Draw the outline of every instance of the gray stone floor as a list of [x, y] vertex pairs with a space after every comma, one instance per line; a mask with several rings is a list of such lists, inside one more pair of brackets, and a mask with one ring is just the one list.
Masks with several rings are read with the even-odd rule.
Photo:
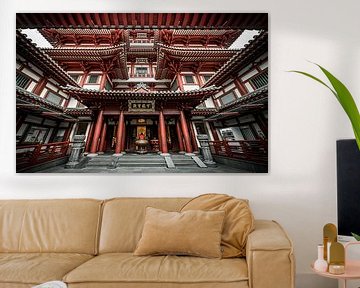
[[110, 169], [106, 167], [97, 167], [77, 169], [65, 169], [64, 165], [58, 166], [43, 170], [42, 170], [37, 173], [118, 173], [122, 174], [129, 173], [182, 173], [250, 173], [247, 171], [225, 166], [221, 164], [216, 167], [201, 168], [189, 167], [177, 167], [174, 169], [155, 167], [118, 167], [114, 169]]
[[106, 166], [98, 166], [86, 167], [79, 169], [71, 169], [65, 168], [65, 165], [60, 165], [50, 168], [38, 171], [38, 173], [98, 173], [112, 173], [124, 174], [139, 173], [149, 173], [153, 174], [162, 173], [249, 173], [249, 171], [217, 163], [215, 167], [200, 168], [195, 165], [191, 166], [178, 166], [175, 168], [170, 169], [165, 167], [140, 167], [136, 166], [130, 167], [119, 167], [111, 169]]

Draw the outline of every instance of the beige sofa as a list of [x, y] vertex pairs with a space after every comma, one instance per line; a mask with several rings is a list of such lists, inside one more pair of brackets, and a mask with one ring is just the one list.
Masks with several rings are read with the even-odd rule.
[[260, 288], [294, 288], [294, 258], [291, 242], [282, 228], [275, 222], [267, 220], [256, 220], [255, 229], [248, 237], [246, 258], [212, 259], [184, 256], [133, 256], [133, 252], [141, 236], [145, 207], [150, 206], [171, 211], [178, 211], [189, 199], [183, 198], [117, 198], [104, 201], [89, 199], [43, 200], [0, 200], [0, 287], [28, 287], [51, 280], [63, 280], [70, 287], [78, 288], [107, 287], [135, 288], [139, 287], [156, 288], [216, 288], [241, 288], [245, 287]]

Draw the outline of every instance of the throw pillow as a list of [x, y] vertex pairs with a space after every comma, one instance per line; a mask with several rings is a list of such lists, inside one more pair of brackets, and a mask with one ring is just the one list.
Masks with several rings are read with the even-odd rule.
[[191, 210], [183, 212], [170, 212], [150, 207], [146, 208], [145, 220], [141, 237], [133, 254], [138, 256], [151, 255], [189, 255], [210, 258], [221, 258], [221, 253], [220, 243], [225, 213], [224, 211], [197, 211]]
[[222, 253], [223, 258], [241, 257], [246, 255], [246, 243], [248, 234], [254, 230], [254, 218], [248, 204], [248, 200], [240, 200], [228, 195], [220, 194], [204, 194], [206, 195], [201, 195], [191, 200], [182, 207], [181, 211], [196, 210], [200, 210], [215, 211], [220, 210], [225, 211], [225, 217], [221, 243]]

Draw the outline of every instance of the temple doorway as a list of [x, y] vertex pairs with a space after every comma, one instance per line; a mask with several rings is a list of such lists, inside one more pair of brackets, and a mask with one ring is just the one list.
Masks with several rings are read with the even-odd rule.
[[126, 120], [126, 136], [125, 151], [130, 152], [138, 152], [140, 148], [138, 144], [138, 140], [146, 140], [148, 144], [144, 144], [141, 148], [146, 150], [148, 152], [159, 152], [158, 122], [157, 118], [147, 118], [137, 117], [135, 118], [131, 118]]
[[105, 143], [105, 153], [114, 153], [116, 144], [116, 134], [118, 123], [114, 118], [108, 118], [106, 121], [107, 125]]

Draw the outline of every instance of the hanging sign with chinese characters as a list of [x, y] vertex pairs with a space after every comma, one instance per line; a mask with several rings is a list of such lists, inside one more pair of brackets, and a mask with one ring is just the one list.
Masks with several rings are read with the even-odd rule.
[[128, 106], [129, 104], [128, 111], [133, 112], [155, 112], [155, 100], [128, 100]]

